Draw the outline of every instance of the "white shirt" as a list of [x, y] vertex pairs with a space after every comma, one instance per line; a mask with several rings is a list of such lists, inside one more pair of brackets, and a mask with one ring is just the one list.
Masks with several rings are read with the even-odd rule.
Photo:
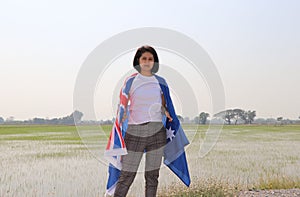
[[161, 110], [162, 102], [161, 96], [162, 92], [158, 81], [155, 76], [145, 76], [140, 73], [138, 73], [134, 79], [131, 86], [129, 93], [129, 102], [130, 100], [129, 111], [128, 124], [139, 124], [144, 123], [149, 121], [156, 122], [162, 122], [162, 114]]

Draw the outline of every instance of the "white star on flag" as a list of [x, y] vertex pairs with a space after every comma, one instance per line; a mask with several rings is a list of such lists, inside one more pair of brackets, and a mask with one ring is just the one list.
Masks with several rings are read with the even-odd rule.
[[174, 132], [176, 130], [172, 130], [170, 125], [169, 129], [166, 129], [167, 133], [167, 140], [169, 138], [171, 142], [172, 140], [172, 138], [175, 137]]

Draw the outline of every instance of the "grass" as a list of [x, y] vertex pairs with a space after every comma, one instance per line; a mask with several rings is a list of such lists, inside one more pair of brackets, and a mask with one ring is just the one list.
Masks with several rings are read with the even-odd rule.
[[265, 190], [272, 189], [285, 189], [300, 188], [300, 178], [292, 179], [283, 175], [278, 174], [274, 174], [276, 175], [262, 176], [260, 177], [259, 182], [254, 188]]
[[37, 159], [46, 158], [50, 158], [48, 157], [53, 158], [65, 157], [67, 156], [74, 155], [74, 153], [62, 152], [55, 152], [53, 153], [39, 153], [34, 155], [34, 157], [36, 157]]
[[[54, 143], [63, 144], [61, 143], [68, 144], [82, 144], [82, 137], [78, 134], [84, 134], [85, 131], [93, 131], [97, 134], [102, 129], [106, 135], [109, 135], [112, 125], [92, 126], [75, 126], [69, 125], [71, 126], [65, 125], [0, 125], [0, 141], [13, 141], [17, 140], [36, 141], [53, 141]], [[90, 136], [90, 138], [94, 138], [97, 136]], [[105, 136], [101, 139], [106, 139], [106, 136]], [[89, 139], [86, 136], [85, 139]], [[58, 140], [60, 142], [54, 142]]]
[[[227, 125], [223, 127], [217, 142], [211, 151], [204, 158], [199, 158], [197, 154], [209, 125], [195, 125], [181, 124], [191, 142], [186, 149], [187, 156], [192, 183], [190, 187], [185, 187], [179, 179], [167, 169], [161, 172], [158, 196], [234, 196], [241, 190], [287, 189], [294, 188], [300, 188], [300, 180], [298, 174], [300, 174], [300, 125], [285, 125], [281, 126], [265, 125]], [[0, 155], [3, 159], [0, 167], [5, 170], [0, 172], [0, 185], [0, 191], [6, 191], [8, 187], [11, 192], [17, 193], [22, 177], [32, 181], [26, 185], [41, 185], [35, 189], [40, 195], [45, 194], [42, 185], [49, 181], [48, 184], [52, 184], [63, 179], [62, 184], [67, 184], [66, 178], [70, 175], [80, 182], [87, 170], [85, 160], [90, 153], [86, 149], [93, 150], [99, 155], [99, 150], [105, 147], [112, 125], [93, 126], [39, 125], [0, 125]], [[88, 188], [98, 180], [100, 175], [102, 182], [93, 189], [84, 190], [90, 192], [97, 193], [99, 189], [105, 188], [106, 179], [107, 167], [99, 169], [99, 163], [93, 167], [88, 168], [91, 172], [85, 181], [89, 181], [90, 177], [96, 176], [93, 182], [85, 186]], [[141, 193], [140, 182], [132, 186], [132, 193]], [[25, 171], [21, 173], [19, 169], [30, 169], [31, 174], [40, 173], [38, 177], [27, 175]], [[58, 167], [53, 171], [44, 167], [47, 163]], [[79, 165], [72, 171], [71, 166], [81, 161], [82, 170]], [[75, 188], [73, 195], [82, 192], [80, 187]], [[46, 173], [53, 178], [48, 180], [41, 175]], [[72, 192], [69, 190], [61, 189], [60, 192]], [[60, 171], [61, 166], [66, 167]], [[25, 167], [20, 168], [20, 164]], [[98, 175], [93, 172], [98, 171]], [[87, 195], [92, 193], [83, 193]], [[40, 180], [42, 182], [34, 182]]]
[[[89, 130], [100, 130], [100, 126], [95, 125], [93, 126], [86, 125], [86, 126], [63, 125], [0, 125], [0, 137], [1, 135], [12, 134], [26, 134], [31, 133], [50, 132], [78, 132], [76, 131], [82, 129]], [[101, 128], [107, 133], [109, 133], [111, 128], [112, 128], [112, 125], [101, 125]]]
[[202, 180], [193, 184], [188, 188], [180, 184], [176, 183], [176, 182], [171, 184], [168, 188], [164, 188], [158, 192], [158, 196], [164, 197], [163, 196], [185, 197], [231, 197], [235, 196], [238, 192], [238, 187], [236, 186], [231, 186], [223, 180], [217, 180], [209, 178], [204, 181], [205, 180]]
[[[169, 196], [232, 196], [236, 195], [238, 191], [243, 190], [284, 189], [299, 188], [300, 180], [297, 175], [300, 174], [300, 125], [285, 125], [281, 126], [265, 125], [224, 125], [218, 140], [212, 151], [202, 159], [197, 158], [194, 154], [200, 147], [197, 143], [199, 139], [203, 139], [208, 126], [206, 125], [199, 125], [198, 130], [198, 134], [196, 134], [192, 144], [186, 149], [189, 163], [190, 174], [199, 174], [198, 178], [191, 179], [195, 186], [188, 188], [178, 186], [170, 188], [165, 188], [162, 193], [162, 196], [172, 194]], [[212, 181], [208, 181], [210, 177], [214, 177]]]
[[76, 131], [76, 127], [72, 126], [73, 125], [68, 126], [64, 125], [1, 125], [0, 128], [0, 135], [13, 134], [26, 134], [30, 133], [49, 132], [55, 132]]

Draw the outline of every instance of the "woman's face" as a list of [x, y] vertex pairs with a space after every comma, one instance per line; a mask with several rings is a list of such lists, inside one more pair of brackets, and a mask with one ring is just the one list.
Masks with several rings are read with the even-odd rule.
[[141, 69], [142, 70], [147, 72], [151, 72], [152, 67], [153, 69], [154, 63], [154, 59], [153, 55], [149, 52], [144, 52], [141, 57], [140, 56], [139, 62]]

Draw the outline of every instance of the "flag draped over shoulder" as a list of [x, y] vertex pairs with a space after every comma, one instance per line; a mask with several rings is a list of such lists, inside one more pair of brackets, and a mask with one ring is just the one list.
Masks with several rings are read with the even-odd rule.
[[[165, 114], [163, 116], [162, 121], [164, 126], [166, 129], [167, 138], [166, 140], [167, 144], [164, 148], [164, 164], [168, 166], [170, 170], [174, 172], [186, 186], [190, 186], [190, 179], [187, 161], [185, 152], [184, 147], [189, 144], [189, 142], [182, 128], [178, 119], [173, 105], [168, 86], [164, 78], [163, 78], [155, 74], [154, 75], [158, 81], [164, 96], [166, 102], [166, 106], [169, 113], [173, 120], [169, 121]], [[127, 77], [120, 91], [119, 98], [119, 102], [117, 111], [117, 115], [112, 128], [106, 148], [104, 155], [109, 162], [109, 168], [108, 170], [109, 174], [106, 189], [106, 194], [113, 195], [122, 167], [121, 155], [126, 155], [127, 153], [126, 145], [124, 139], [128, 125], [128, 119], [129, 115], [128, 104], [129, 98], [128, 100], [129, 92], [130, 88], [134, 79], [138, 73], [135, 73]]]

